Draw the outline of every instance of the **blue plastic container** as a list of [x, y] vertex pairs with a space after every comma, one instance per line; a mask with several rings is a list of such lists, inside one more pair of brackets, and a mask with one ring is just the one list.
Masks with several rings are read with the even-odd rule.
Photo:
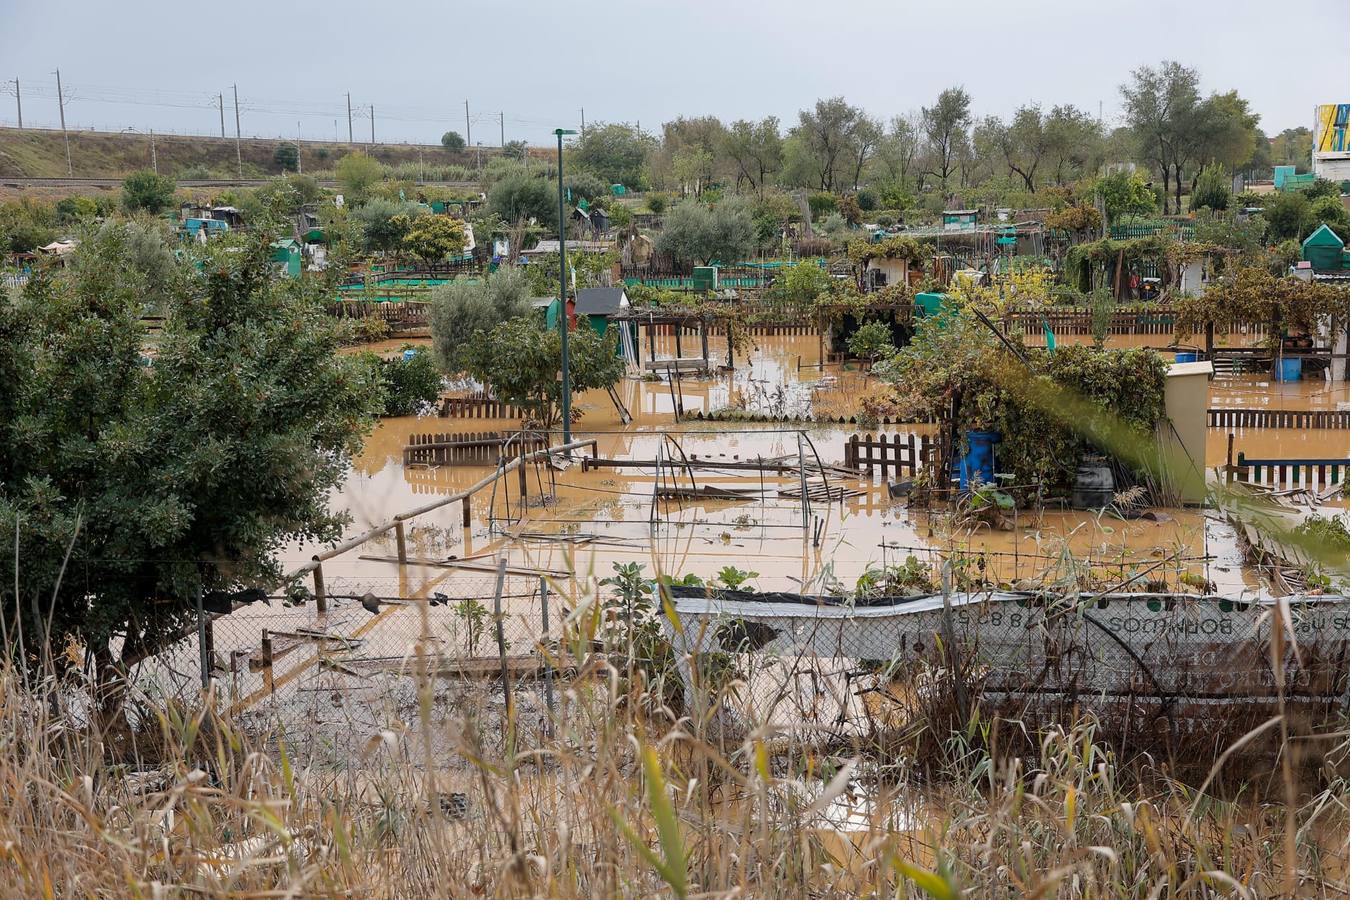
[[959, 479], [960, 490], [967, 490], [978, 474], [979, 480], [985, 484], [994, 484], [994, 445], [1001, 442], [1001, 432], [987, 431], [969, 430], [966, 434], [969, 450], [966, 456], [954, 462], [954, 473]]
[[1177, 352], [1175, 355], [1175, 363], [1192, 363], [1198, 361], [1198, 352]]
[[1282, 382], [1289, 382], [1301, 380], [1302, 370], [1302, 358], [1284, 358], [1279, 360], [1277, 371], [1277, 381]]
[[403, 349], [402, 358], [405, 361], [409, 361], [416, 357], [416, 350], [412, 348]]

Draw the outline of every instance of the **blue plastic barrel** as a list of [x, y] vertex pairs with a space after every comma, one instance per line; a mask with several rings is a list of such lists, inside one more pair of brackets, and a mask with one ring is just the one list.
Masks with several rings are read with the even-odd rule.
[[1193, 351], [1184, 351], [1175, 353], [1175, 363], [1192, 363], [1198, 361], [1198, 353]]
[[969, 449], [968, 453], [954, 464], [955, 474], [959, 479], [960, 490], [967, 490], [977, 474], [980, 481], [986, 484], [994, 484], [994, 444], [1001, 442], [1001, 432], [970, 430], [965, 433]]
[[1301, 381], [1302, 369], [1302, 358], [1281, 358], [1277, 370], [1277, 380], [1281, 382]]

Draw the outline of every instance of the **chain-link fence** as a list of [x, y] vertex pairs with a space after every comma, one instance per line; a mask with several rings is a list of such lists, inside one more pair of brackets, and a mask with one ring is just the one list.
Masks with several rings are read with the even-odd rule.
[[554, 653], [562, 609], [543, 578], [534, 574], [504, 574], [469, 572], [452, 575], [405, 597], [406, 584], [397, 579], [329, 578], [326, 611], [318, 611], [312, 599], [299, 603], [275, 596], [203, 622], [204, 644], [193, 634], [141, 666], [134, 679], [138, 689], [153, 697], [187, 700], [202, 690], [204, 661], [219, 706], [237, 722], [262, 729], [303, 730], [306, 738], [342, 751], [392, 728], [414, 730], [425, 725], [438, 726], [477, 708], [481, 716], [501, 716], [510, 690], [517, 724], [524, 728], [545, 727], [556, 661]]
[[1304, 597], [1293, 603], [1160, 594], [1119, 594], [1073, 598], [1021, 593], [983, 592], [880, 600], [857, 606], [826, 598], [673, 588], [673, 617], [666, 626], [686, 707], [708, 709], [731, 732], [789, 735], [815, 730], [842, 740], [873, 739], [939, 720], [960, 729], [977, 707], [984, 722], [995, 716], [1032, 727], [1093, 713], [1107, 731], [1138, 741], [1177, 744], [1199, 741], [1220, 748], [1285, 709], [1294, 721], [1314, 725], [1331, 721], [1350, 704], [1350, 634], [1343, 597]]

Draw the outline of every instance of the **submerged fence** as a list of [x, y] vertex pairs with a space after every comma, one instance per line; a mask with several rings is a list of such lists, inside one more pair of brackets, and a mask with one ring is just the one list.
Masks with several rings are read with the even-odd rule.
[[543, 449], [548, 445], [544, 435], [513, 432], [487, 431], [483, 432], [427, 433], [409, 435], [409, 444], [403, 450], [403, 465], [468, 465], [479, 466], [496, 464], [502, 455], [528, 453]]
[[885, 434], [860, 436], [856, 434], [849, 437], [844, 446], [844, 467], [879, 473], [883, 479], [893, 470], [896, 475], [917, 475], [920, 470], [932, 464], [937, 444], [929, 434], [897, 434], [889, 436]]
[[1239, 408], [1212, 408], [1207, 410], [1207, 427], [1216, 428], [1334, 429], [1350, 429], [1350, 410], [1302, 410]]
[[501, 401], [482, 391], [464, 396], [443, 398], [439, 407], [439, 416], [451, 418], [497, 418], [518, 419], [523, 418], [526, 412], [523, 408]]

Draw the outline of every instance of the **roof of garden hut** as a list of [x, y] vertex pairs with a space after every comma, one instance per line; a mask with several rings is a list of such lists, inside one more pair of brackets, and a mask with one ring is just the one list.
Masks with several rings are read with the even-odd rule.
[[1312, 246], [1344, 248], [1344, 241], [1324, 222], [1306, 238], [1301, 245], [1305, 248]]
[[628, 306], [625, 290], [621, 287], [595, 287], [579, 290], [576, 295], [576, 314], [613, 316]]

